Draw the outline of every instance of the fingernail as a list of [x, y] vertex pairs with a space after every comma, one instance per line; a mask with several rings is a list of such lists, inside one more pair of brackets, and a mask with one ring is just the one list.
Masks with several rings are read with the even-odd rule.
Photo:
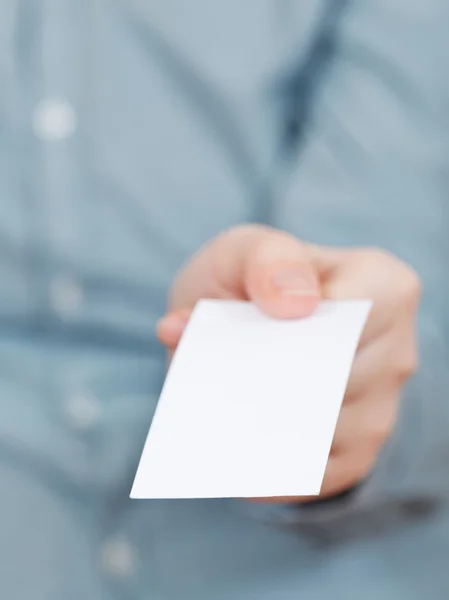
[[293, 267], [287, 267], [276, 272], [273, 278], [273, 284], [282, 295], [306, 296], [318, 296], [319, 292], [316, 279], [311, 275], [304, 271], [304, 269]]

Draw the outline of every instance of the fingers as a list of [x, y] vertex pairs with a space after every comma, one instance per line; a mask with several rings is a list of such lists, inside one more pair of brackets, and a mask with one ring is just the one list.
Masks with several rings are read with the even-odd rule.
[[300, 318], [310, 315], [318, 305], [321, 295], [319, 276], [307, 252], [307, 246], [287, 234], [279, 232], [273, 230], [255, 240], [243, 258], [244, 262], [243, 271], [245, 294], [248, 299], [253, 301], [268, 315], [277, 318]]
[[166, 346], [169, 350], [174, 351], [178, 345], [192, 312], [192, 309], [180, 309], [182, 310], [175, 311], [167, 315], [160, 320], [157, 326], [157, 335], [162, 344]]
[[396, 421], [399, 404], [399, 392], [386, 385], [373, 391], [360, 402], [342, 406], [332, 445], [332, 456], [336, 457], [343, 456], [352, 448], [364, 448], [373, 452], [377, 452], [381, 448], [393, 429]]
[[[158, 328], [159, 339], [172, 351], [176, 348], [195, 304], [201, 298], [234, 298], [254, 301], [267, 315], [284, 319], [305, 317], [312, 313], [322, 298], [347, 300], [352, 299], [371, 299], [373, 307], [360, 342], [336, 430], [321, 493], [322, 498], [333, 496], [359, 483], [370, 472], [378, 454], [394, 427], [397, 417], [402, 386], [417, 368], [417, 345], [414, 323], [420, 297], [420, 285], [414, 270], [386, 252], [371, 249], [337, 250], [305, 244], [284, 233], [267, 227], [240, 227], [221, 236], [200, 252], [183, 271], [174, 290], [173, 311], [162, 320]], [[272, 498], [275, 503], [293, 499]]]
[[368, 390], [386, 386], [393, 388], [403, 385], [416, 371], [418, 363], [418, 356], [417, 343], [412, 327], [401, 324], [387, 334], [375, 339], [370, 343], [366, 342], [358, 350], [351, 372], [344, 400], [345, 405], [353, 403], [364, 397]]
[[288, 234], [264, 226], [246, 226], [235, 228], [223, 234], [202, 249], [182, 271], [173, 289], [171, 308], [175, 309], [187, 307], [192, 308], [200, 298], [230, 298], [254, 301], [266, 314], [278, 318], [299, 318], [310, 314], [316, 307], [320, 298], [319, 276], [308, 254], [307, 246]]
[[309, 316], [317, 306], [320, 299], [320, 288], [319, 275], [308, 253], [308, 247], [288, 234], [263, 226], [247, 226], [234, 229], [222, 235], [201, 250], [180, 273], [172, 291], [171, 304], [171, 312], [158, 323], [157, 333], [160, 340], [169, 350], [174, 350], [177, 346], [196, 302], [202, 298], [237, 299], [254, 301], [265, 314], [277, 318], [298, 318]]
[[[319, 496], [322, 499], [332, 498], [353, 488], [366, 478], [372, 470], [375, 460], [375, 456], [369, 446], [365, 449], [360, 447], [343, 456], [330, 456], [327, 465]], [[250, 499], [263, 504], [280, 503], [290, 503], [295, 502], [307, 504], [313, 503], [318, 498], [315, 496], [305, 496], [301, 497], [279, 497]]]
[[377, 455], [369, 448], [354, 447], [353, 452], [347, 456], [343, 457], [338, 456], [336, 457], [330, 456], [322, 485], [320, 496], [322, 498], [334, 497], [354, 487], [364, 480], [372, 470]]
[[[322, 251], [328, 266], [328, 275], [323, 282], [323, 294], [325, 298], [340, 299], [369, 299], [373, 301], [373, 307], [360, 342], [361, 347], [368, 342], [381, 335], [386, 331], [396, 326], [398, 318], [408, 322], [417, 309], [420, 297], [420, 284], [416, 273], [409, 267], [393, 256], [383, 251], [374, 249], [364, 249], [347, 251], [342, 255], [341, 251], [334, 255], [340, 257], [332, 263], [333, 251]], [[318, 248], [317, 255], [322, 250]]]

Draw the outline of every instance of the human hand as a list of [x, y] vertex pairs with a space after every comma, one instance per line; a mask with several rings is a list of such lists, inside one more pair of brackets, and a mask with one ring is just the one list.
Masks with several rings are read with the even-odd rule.
[[[372, 299], [373, 306], [358, 348], [335, 433], [321, 492], [322, 498], [335, 496], [357, 485], [369, 474], [381, 449], [394, 428], [403, 385], [417, 368], [417, 345], [415, 335], [415, 318], [420, 296], [420, 283], [414, 271], [392, 255], [377, 249], [335, 249], [303, 243], [290, 235], [264, 226], [249, 225], [234, 228], [217, 237], [199, 251], [180, 272], [172, 288], [168, 314], [159, 322], [158, 337], [171, 353], [175, 350], [195, 304], [201, 298], [253, 300], [267, 315], [282, 319], [306, 317], [312, 313], [321, 299]], [[304, 498], [276, 498], [271, 500], [280, 501], [309, 500]]]

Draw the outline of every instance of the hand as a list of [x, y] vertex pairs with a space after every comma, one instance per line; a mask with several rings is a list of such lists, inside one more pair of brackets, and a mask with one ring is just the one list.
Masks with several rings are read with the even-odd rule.
[[[420, 295], [420, 282], [412, 269], [384, 251], [373, 249], [340, 250], [306, 244], [287, 234], [262, 226], [241, 226], [224, 233], [200, 250], [179, 274], [172, 289], [169, 312], [161, 321], [158, 328], [159, 338], [173, 353], [195, 304], [200, 298], [243, 299], [254, 301], [267, 315], [283, 319], [305, 317], [313, 312], [321, 298], [338, 299], [372, 299], [374, 304], [357, 351], [335, 434], [320, 497], [330, 497], [346, 491], [361, 482], [370, 472], [382, 447], [393, 430], [397, 416], [402, 387], [417, 367], [417, 345], [415, 337], [415, 318]], [[277, 498], [270, 500], [292, 502], [293, 498]]]

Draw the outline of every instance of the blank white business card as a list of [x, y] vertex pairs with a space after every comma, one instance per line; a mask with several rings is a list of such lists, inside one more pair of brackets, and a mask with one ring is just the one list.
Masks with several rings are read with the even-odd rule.
[[296, 320], [277, 320], [265, 316], [251, 302], [204, 300], [197, 304], [171, 364], [145, 445], [131, 493], [131, 498], [163, 499], [180, 498], [229, 498], [319, 495], [335, 429], [356, 349], [371, 306], [370, 301], [323, 301], [312, 317]]

